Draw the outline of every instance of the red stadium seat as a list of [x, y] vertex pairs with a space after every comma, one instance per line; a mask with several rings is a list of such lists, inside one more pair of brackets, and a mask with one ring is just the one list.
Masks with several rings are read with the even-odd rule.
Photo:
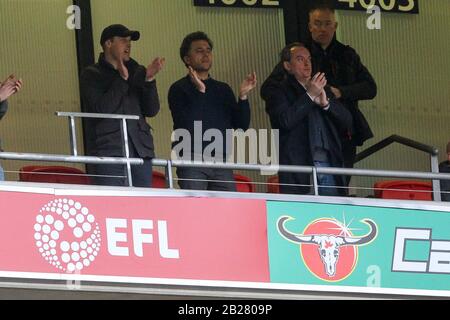
[[165, 174], [162, 173], [157, 171], [153, 171], [152, 174], [152, 188], [167, 188]]
[[[396, 180], [394, 181], [380, 181], [375, 183], [374, 187], [375, 189], [374, 194], [376, 198], [391, 199], [420, 200], [431, 201], [433, 200], [432, 193], [432, 182], [410, 181], [406, 181]], [[383, 189], [390, 189], [388, 190], [381, 190]]]
[[87, 185], [91, 184], [90, 178], [86, 174], [85, 172], [79, 169], [71, 167], [61, 166], [25, 166], [20, 169], [19, 174], [19, 180], [23, 182], [32, 182], [51, 183], [74, 184], [83, 184]]
[[279, 186], [279, 180], [278, 176], [271, 176], [267, 181], [267, 193], [280, 193]]
[[238, 174], [234, 174], [234, 180], [235, 178], [237, 192], [255, 192], [255, 186], [251, 180], [251, 179], [245, 176]]

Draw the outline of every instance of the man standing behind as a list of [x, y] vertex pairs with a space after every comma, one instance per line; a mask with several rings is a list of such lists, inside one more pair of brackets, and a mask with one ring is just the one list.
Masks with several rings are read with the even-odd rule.
[[[0, 84], [0, 120], [5, 115], [8, 109], [7, 99], [16, 93], [21, 89], [22, 85], [22, 79], [17, 79], [14, 75], [10, 75], [7, 79]], [[4, 170], [0, 164], [0, 181], [4, 181]], [[2, 152], [1, 146], [0, 142], [0, 149]]]
[[[123, 25], [116, 24], [103, 29], [100, 42], [104, 52], [100, 54], [98, 63], [85, 69], [81, 76], [81, 92], [82, 98], [88, 112], [94, 113], [138, 115], [140, 120], [128, 120], [127, 124], [129, 140], [130, 157], [144, 158], [144, 165], [138, 166], [132, 166], [132, 173], [133, 187], [151, 187], [152, 171], [151, 159], [155, 157], [153, 139], [150, 128], [144, 117], [154, 117], [159, 111], [160, 107], [155, 78], [156, 74], [161, 70], [165, 62], [163, 58], [157, 58], [146, 68], [140, 65], [130, 57], [131, 51], [131, 41], [138, 41], [141, 34], [137, 31], [131, 31]], [[115, 119], [100, 119], [94, 121], [95, 133], [91, 138], [94, 142], [93, 154], [102, 157], [124, 157], [120, 121]], [[105, 185], [122, 186], [126, 185], [125, 174], [125, 165], [105, 165], [95, 165], [96, 184]]]
[[[344, 167], [350, 168], [354, 167], [357, 146], [362, 146], [365, 141], [374, 136], [367, 121], [358, 106], [358, 100], [372, 100], [377, 94], [377, 85], [367, 68], [363, 65], [359, 56], [354, 49], [337, 41], [335, 35], [338, 26], [335, 15], [335, 10], [329, 1], [323, 1], [315, 0], [309, 12], [309, 30], [313, 41], [307, 45], [311, 52], [314, 71], [325, 73], [328, 83], [325, 89], [328, 95], [336, 97], [342, 105], [348, 109], [352, 115], [353, 121], [353, 127], [341, 136], [344, 163]], [[272, 87], [277, 85], [284, 77], [285, 71], [282, 64], [278, 64], [261, 88], [261, 95], [263, 99], [267, 99]], [[344, 184], [348, 186], [350, 179], [346, 177]]]
[[[326, 167], [341, 167], [343, 163], [340, 135], [352, 126], [352, 119], [349, 111], [333, 98], [329, 100], [324, 89], [327, 83], [324, 73], [317, 73], [312, 77], [312, 71], [311, 56], [307, 48], [302, 43], [294, 43], [285, 47], [281, 53], [281, 63], [288, 75], [267, 93], [266, 110], [270, 117], [272, 128], [280, 130], [280, 164], [285, 165]], [[279, 174], [280, 188], [281, 193], [305, 194], [310, 191], [310, 179], [308, 174], [283, 172]], [[337, 176], [320, 174], [318, 178], [320, 195], [335, 196], [345, 195], [345, 191], [338, 188], [343, 185], [342, 177]]]
[[338, 25], [336, 21], [335, 12], [333, 7], [317, 0], [309, 13], [309, 28], [312, 37], [311, 52], [316, 70], [325, 73], [331, 93], [351, 112], [353, 119], [353, 130], [347, 135], [343, 137], [342, 142], [344, 161], [344, 167], [353, 168], [356, 154], [356, 147], [361, 145], [367, 140], [374, 136], [367, 121], [358, 106], [358, 100], [367, 100], [375, 98], [377, 91], [377, 87], [375, 81], [367, 68], [363, 65], [359, 56], [353, 48], [336, 40], [335, 35]]
[[[174, 130], [181, 129], [187, 130], [190, 134], [192, 143], [191, 151], [199, 150], [202, 154], [183, 154], [183, 159], [196, 160], [203, 159], [203, 153], [206, 146], [204, 143], [196, 148], [194, 134], [196, 124], [201, 124], [202, 130], [196, 134], [202, 134], [201, 141], [206, 130], [215, 129], [220, 131], [225, 142], [227, 129], [240, 129], [247, 130], [250, 123], [250, 108], [247, 95], [255, 88], [257, 82], [255, 73], [249, 74], [240, 86], [238, 103], [232, 90], [226, 83], [220, 82], [212, 78], [209, 73], [213, 60], [213, 43], [204, 32], [195, 32], [186, 36], [182, 43], [180, 50], [180, 57], [188, 69], [188, 75], [173, 84], [169, 91], [168, 98], [174, 124]], [[232, 170], [193, 168], [177, 168], [180, 188], [185, 189], [227, 191], [236, 191]], [[215, 158], [223, 161], [226, 156], [226, 145], [223, 154], [215, 154]]]

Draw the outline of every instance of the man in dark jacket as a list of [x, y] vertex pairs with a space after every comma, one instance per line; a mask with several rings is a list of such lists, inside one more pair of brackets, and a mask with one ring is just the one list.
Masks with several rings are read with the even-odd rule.
[[[0, 83], [0, 118], [1, 120], [8, 110], [8, 106], [7, 99], [16, 93], [21, 89], [22, 85], [22, 79], [17, 79], [14, 75], [10, 75], [6, 80]], [[4, 170], [0, 164], [0, 181], [4, 181]], [[0, 151], [2, 151], [1, 142], [0, 143]]]
[[[250, 122], [250, 106], [248, 100], [248, 95], [256, 86], [256, 74], [252, 73], [243, 81], [240, 87], [238, 101], [229, 85], [214, 79], [209, 74], [213, 60], [213, 43], [204, 32], [194, 32], [185, 37], [180, 48], [180, 57], [188, 69], [188, 75], [174, 83], [169, 90], [168, 99], [173, 120], [175, 133], [181, 131], [188, 132], [191, 143], [185, 149], [191, 150], [182, 150], [177, 157], [181, 156], [183, 160], [212, 161], [210, 155], [215, 161], [223, 162], [227, 156], [227, 144], [222, 145], [222, 150], [215, 149], [211, 154], [203, 155], [208, 146], [203, 141], [204, 133], [214, 131], [220, 135], [225, 143], [227, 139], [227, 130], [236, 129], [248, 130]], [[236, 191], [234, 179], [232, 170], [196, 168], [177, 168], [180, 188], [185, 189], [223, 191]], [[186, 146], [183, 141], [173, 144], [174, 150], [181, 149], [178, 145]]]
[[[441, 180], [441, 191], [443, 191], [441, 195], [442, 201], [449, 201], [450, 203], [450, 180]], [[442, 162], [439, 167], [439, 171], [442, 173], [450, 173], [450, 142], [449, 142], [446, 149], [447, 155], [447, 161]]]
[[[352, 118], [350, 112], [336, 100], [328, 98], [324, 89], [327, 83], [324, 73], [318, 73], [312, 77], [311, 55], [306, 47], [300, 43], [293, 43], [284, 48], [281, 54], [281, 62], [287, 73], [286, 77], [276, 85], [272, 86], [266, 100], [266, 110], [270, 117], [272, 128], [280, 130], [280, 164], [287, 165], [326, 167], [342, 167], [343, 162], [341, 141], [340, 136], [352, 127]], [[280, 189], [282, 193], [307, 194], [310, 190], [310, 177], [306, 174], [279, 173]], [[336, 187], [343, 186], [342, 178], [329, 175], [319, 175], [319, 194], [333, 196], [345, 195], [345, 190]]]
[[[144, 158], [144, 166], [132, 166], [132, 174], [133, 186], [140, 187], [151, 187], [152, 169], [151, 159], [155, 157], [153, 138], [150, 131], [150, 127], [147, 123], [145, 117], [154, 117], [159, 111], [160, 107], [155, 78], [156, 74], [161, 70], [164, 64], [164, 59], [157, 58], [146, 68], [130, 58], [131, 48], [131, 41], [137, 41], [141, 34], [137, 31], [131, 31], [123, 25], [111, 25], [103, 30], [100, 41], [103, 49], [97, 64], [86, 68], [81, 75], [81, 90], [82, 98], [88, 112], [95, 113], [135, 115], [139, 116], [139, 121], [131, 120], [127, 121], [127, 126], [129, 139], [130, 157]], [[90, 138], [94, 145], [91, 153], [98, 156], [124, 157], [121, 132], [121, 124], [119, 120], [105, 119], [93, 120], [94, 129]], [[95, 165], [96, 184], [122, 186], [126, 185], [125, 174], [125, 165]]]
[[[326, 90], [328, 94], [333, 96], [349, 110], [353, 118], [353, 127], [341, 136], [344, 160], [344, 167], [353, 168], [356, 154], [356, 147], [362, 145], [367, 140], [374, 136], [367, 121], [358, 106], [358, 101], [373, 99], [377, 93], [377, 85], [367, 68], [363, 65], [359, 56], [354, 49], [337, 41], [335, 35], [338, 25], [335, 18], [335, 12], [333, 8], [320, 2], [316, 2], [310, 10], [309, 19], [309, 24], [312, 40], [308, 46], [311, 53], [315, 72], [321, 72], [325, 73], [328, 83]], [[276, 84], [283, 76], [283, 67], [279, 64], [261, 87], [261, 94], [264, 99], [271, 92], [270, 87]], [[350, 179], [346, 177], [346, 185], [349, 184]]]

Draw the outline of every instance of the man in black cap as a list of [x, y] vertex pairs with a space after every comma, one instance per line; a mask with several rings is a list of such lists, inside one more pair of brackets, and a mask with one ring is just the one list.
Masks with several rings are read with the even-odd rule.
[[[155, 78], [156, 74], [161, 70], [165, 62], [164, 58], [157, 58], [146, 68], [140, 65], [130, 57], [131, 49], [131, 41], [138, 41], [141, 34], [137, 31], [132, 31], [120, 24], [108, 26], [103, 30], [100, 41], [103, 51], [100, 55], [98, 63], [85, 69], [81, 76], [81, 95], [87, 111], [93, 113], [137, 115], [140, 119], [127, 121], [130, 152], [130, 157], [144, 158], [144, 166], [132, 166], [132, 173], [133, 187], [151, 187], [152, 169], [151, 159], [155, 157], [153, 140], [148, 123], [146, 122], [145, 117], [155, 117], [160, 108]], [[101, 157], [124, 157], [120, 121], [109, 119], [98, 119], [91, 122], [94, 127], [88, 139], [92, 142], [92, 149], [88, 152]], [[126, 185], [125, 165], [111, 165], [94, 165], [95, 184], [121, 186]]]

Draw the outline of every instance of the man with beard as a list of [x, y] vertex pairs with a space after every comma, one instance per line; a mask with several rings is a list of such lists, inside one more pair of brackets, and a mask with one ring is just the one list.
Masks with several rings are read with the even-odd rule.
[[[247, 95], [255, 88], [257, 82], [255, 73], [249, 74], [242, 83], [239, 90], [239, 99], [237, 103], [234, 93], [228, 84], [213, 79], [210, 74], [213, 60], [213, 43], [204, 32], [195, 32], [185, 36], [180, 49], [180, 57], [188, 70], [188, 75], [173, 84], [168, 92], [168, 100], [174, 124], [174, 130], [185, 130], [189, 133], [191, 140], [190, 152], [183, 149], [182, 160], [194, 160], [207, 161], [212, 159], [204, 159], [203, 154], [207, 146], [204, 142], [200, 145], [195, 146], [195, 141], [203, 141], [203, 135], [207, 130], [214, 129], [220, 131], [223, 141], [226, 143], [227, 129], [240, 129], [247, 130], [250, 123], [250, 107]], [[180, 188], [185, 189], [225, 191], [236, 191], [232, 170], [203, 168], [177, 168]], [[221, 151], [217, 150], [211, 156], [216, 160], [222, 162], [227, 158], [227, 147], [225, 143]], [[196, 123], [201, 125], [201, 130], [195, 130]], [[196, 138], [194, 133], [201, 134], [201, 137]], [[176, 146], [174, 142], [173, 146], [175, 151]]]

